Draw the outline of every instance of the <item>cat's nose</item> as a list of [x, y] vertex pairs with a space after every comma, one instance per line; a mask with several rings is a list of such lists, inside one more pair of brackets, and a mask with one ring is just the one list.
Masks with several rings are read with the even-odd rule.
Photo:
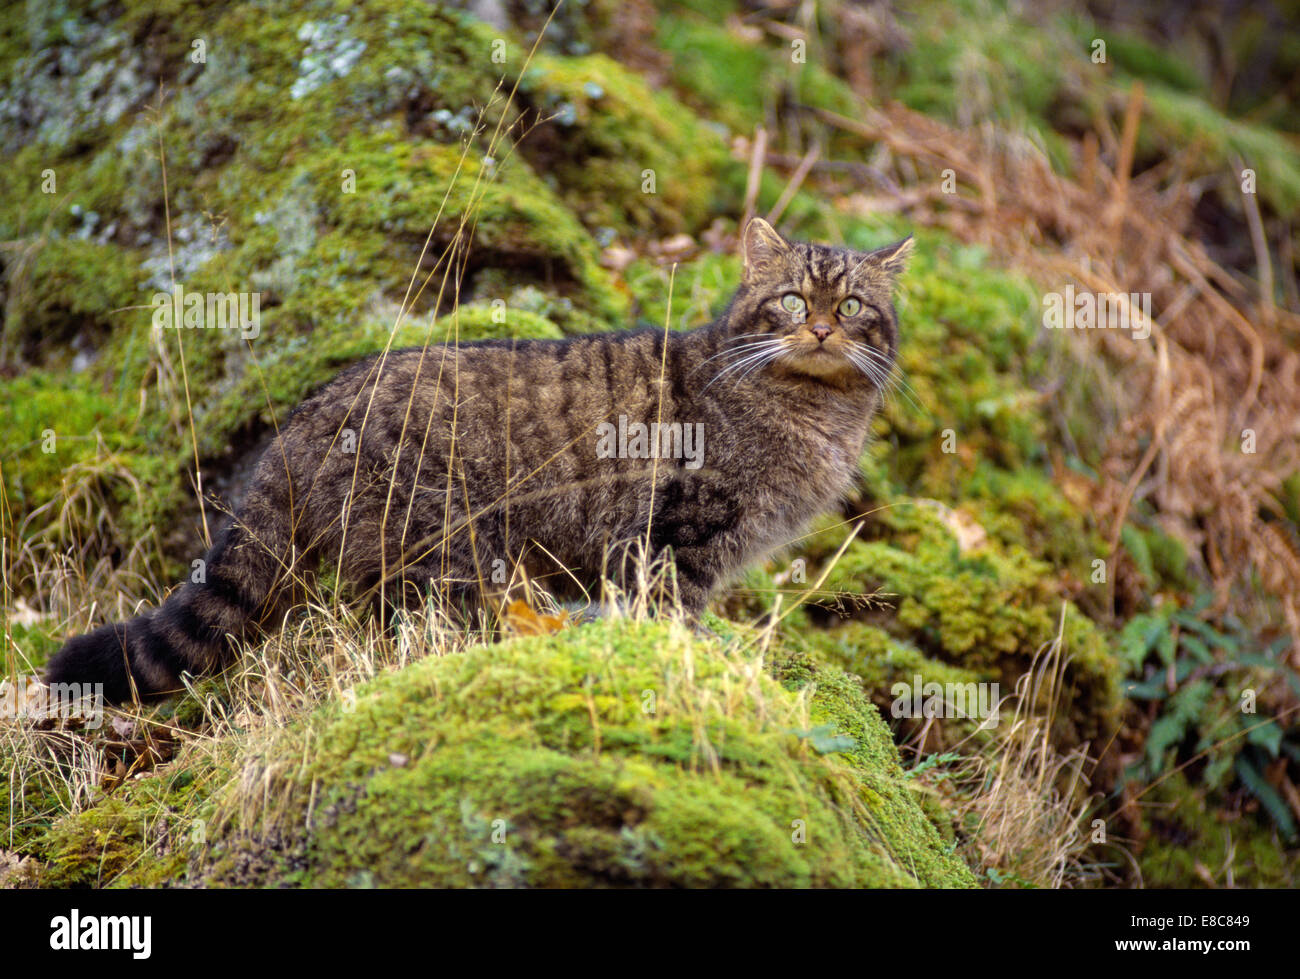
[[813, 335], [817, 338], [819, 342], [824, 342], [831, 332], [830, 327], [822, 325], [817, 325], [810, 328]]

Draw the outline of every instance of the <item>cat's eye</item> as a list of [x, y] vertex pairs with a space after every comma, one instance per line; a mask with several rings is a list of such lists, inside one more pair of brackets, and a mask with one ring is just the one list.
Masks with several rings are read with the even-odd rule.
[[839, 307], [840, 314], [849, 317], [858, 315], [862, 308], [862, 303], [856, 297], [849, 297], [842, 301]]
[[782, 307], [789, 312], [797, 314], [804, 311], [806, 306], [805, 300], [799, 295], [792, 293], [788, 293], [783, 296], [781, 300]]

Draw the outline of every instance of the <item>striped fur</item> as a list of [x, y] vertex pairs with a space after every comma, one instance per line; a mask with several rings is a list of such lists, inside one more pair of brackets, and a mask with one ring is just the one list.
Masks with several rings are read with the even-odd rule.
[[[698, 616], [716, 586], [760, 556], [792, 540], [812, 518], [837, 504], [854, 479], [870, 421], [895, 361], [898, 329], [891, 294], [911, 239], [870, 254], [787, 241], [758, 218], [745, 230], [745, 277], [727, 309], [714, 323], [685, 333], [643, 330], [549, 341], [499, 340], [391, 352], [349, 368], [299, 406], [259, 462], [241, 508], [206, 556], [206, 581], [181, 585], [156, 611], [71, 639], [46, 670], [50, 682], [102, 682], [111, 701], [177, 690], [181, 673], [206, 674], [229, 662], [233, 642], [277, 626], [294, 596], [324, 560], [360, 595], [387, 605], [423, 599], [432, 588], [456, 605], [498, 600], [506, 586], [493, 578], [538, 580], [560, 598], [575, 597], [605, 574], [620, 575], [618, 554], [647, 533], [652, 553], [672, 554], [679, 600], [688, 616]], [[617, 424], [703, 425], [703, 460], [696, 468], [683, 458], [605, 458], [598, 450], [601, 423]], [[801, 316], [786, 308], [789, 294], [804, 300]], [[856, 315], [845, 315], [844, 299], [860, 302]]]

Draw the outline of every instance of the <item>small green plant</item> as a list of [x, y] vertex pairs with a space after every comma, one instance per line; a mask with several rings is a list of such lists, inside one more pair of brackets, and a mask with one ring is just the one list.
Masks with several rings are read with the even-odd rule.
[[1170, 602], [1130, 620], [1118, 636], [1118, 654], [1129, 676], [1124, 692], [1147, 727], [1142, 754], [1125, 769], [1124, 780], [1148, 786], [1180, 770], [1195, 767], [1202, 785], [1211, 792], [1226, 793], [1236, 781], [1268, 814], [1285, 840], [1297, 840], [1297, 820], [1277, 785], [1290, 784], [1287, 768], [1300, 763], [1300, 727], [1296, 726], [1300, 677], [1281, 657], [1289, 642], [1284, 638], [1266, 644], [1243, 631], [1240, 623], [1228, 616], [1216, 625], [1207, 620], [1212, 596], [1206, 591], [1187, 609]]

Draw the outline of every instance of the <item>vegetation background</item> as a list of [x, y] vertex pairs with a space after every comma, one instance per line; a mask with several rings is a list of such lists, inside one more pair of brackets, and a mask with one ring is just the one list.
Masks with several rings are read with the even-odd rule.
[[[12, 886], [249, 885], [1294, 886], [1300, 843], [1300, 299], [1296, 218], [1300, 203], [1300, 3], [916, 2], [542, 2], [30, 0], [0, 9], [0, 449], [5, 705], [66, 636], [155, 602], [181, 578], [288, 409], [348, 362], [384, 348], [490, 336], [549, 337], [642, 324], [685, 330], [717, 313], [737, 282], [736, 232], [748, 215], [765, 215], [791, 236], [869, 248], [914, 232], [919, 245], [901, 287], [901, 377], [863, 460], [860, 496], [716, 601], [710, 640], [643, 612], [582, 627], [525, 607], [482, 630], [456, 630], [430, 614], [382, 631], [328, 586], [236, 669], [164, 704], [113, 712], [102, 726], [10, 716], [0, 727], [0, 883]], [[261, 293], [260, 335], [153, 329], [149, 296], [176, 283], [191, 291]], [[1043, 296], [1065, 288], [1152, 296], [1152, 335], [1043, 329]], [[1008, 699], [993, 729], [957, 718], [893, 718], [892, 684], [997, 682]]]

